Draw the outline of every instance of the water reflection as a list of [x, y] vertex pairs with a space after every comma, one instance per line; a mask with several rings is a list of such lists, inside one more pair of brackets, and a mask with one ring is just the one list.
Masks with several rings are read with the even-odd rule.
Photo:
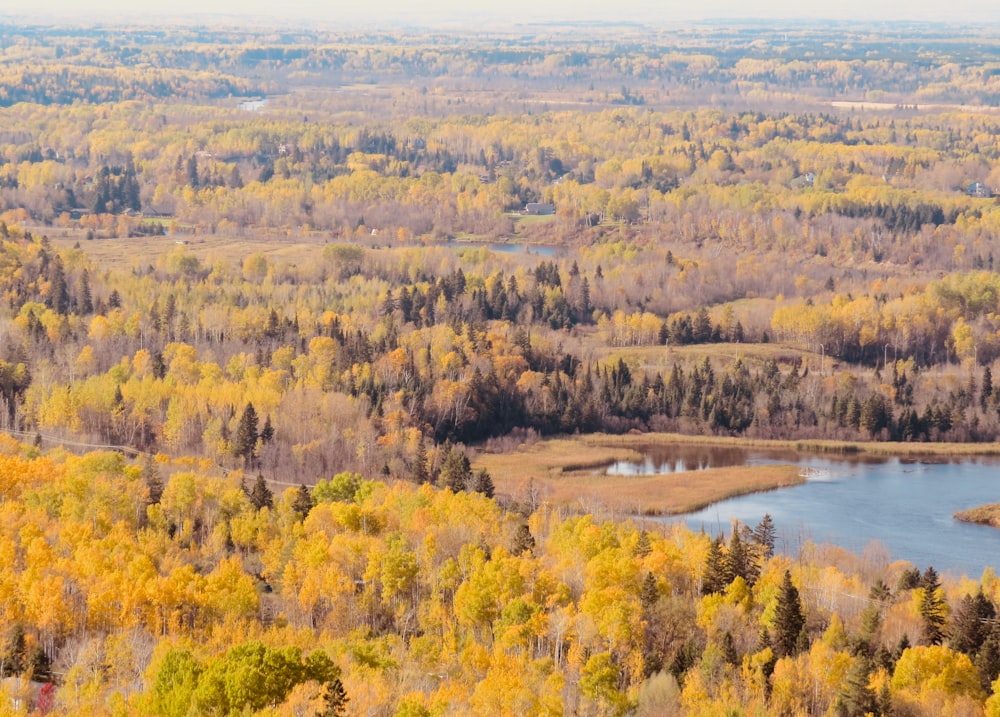
[[722, 467], [784, 463], [796, 463], [799, 459], [798, 454], [790, 451], [767, 451], [728, 447], [679, 445], [640, 447], [636, 449], [643, 457], [638, 461], [618, 461], [597, 472], [609, 475], [622, 475], [629, 476], [662, 474], [703, 470]]

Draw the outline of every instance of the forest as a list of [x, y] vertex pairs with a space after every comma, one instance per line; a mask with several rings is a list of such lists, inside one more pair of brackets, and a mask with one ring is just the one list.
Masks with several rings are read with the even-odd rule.
[[0, 431], [0, 678], [0, 714], [181, 715], [965, 715], [1000, 714], [1000, 586], [994, 573], [960, 577], [897, 561], [875, 545], [860, 555], [809, 543], [796, 556], [776, 552], [770, 519], [712, 536], [672, 524], [539, 502], [490, 475], [477, 460], [545, 437], [658, 432], [753, 439], [982, 445], [1000, 441], [1000, 273], [998, 41], [984, 29], [928, 26], [828, 27], [524, 28], [459, 38], [445, 30], [393, 34], [282, 29], [0, 26]]

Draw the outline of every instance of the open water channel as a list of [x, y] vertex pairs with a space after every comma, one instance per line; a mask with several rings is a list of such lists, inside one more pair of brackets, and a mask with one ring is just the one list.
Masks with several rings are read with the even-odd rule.
[[807, 482], [798, 486], [726, 500], [700, 511], [672, 519], [685, 521], [690, 528], [711, 533], [728, 532], [733, 518], [752, 526], [769, 512], [779, 531], [777, 548], [794, 555], [804, 542], [831, 543], [860, 554], [872, 541], [882, 544], [892, 560], [908, 560], [922, 570], [931, 564], [940, 572], [979, 578], [986, 567], [1000, 568], [1000, 529], [959, 522], [952, 515], [957, 511], [1000, 500], [1000, 459], [971, 457], [951, 460], [880, 458], [854, 456], [833, 458], [804, 454], [726, 448], [677, 446], [649, 449], [640, 463], [615, 463], [607, 471], [618, 474], [663, 473], [720, 466], [780, 463], [799, 465], [807, 474]]

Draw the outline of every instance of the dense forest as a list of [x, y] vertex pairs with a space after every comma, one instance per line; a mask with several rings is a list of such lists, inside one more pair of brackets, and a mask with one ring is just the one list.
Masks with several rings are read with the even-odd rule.
[[476, 456], [548, 435], [653, 431], [763, 439], [924, 442], [999, 441], [1000, 235], [996, 37], [926, 26], [862, 29], [834, 25], [823, 30], [701, 27], [683, 32], [637, 28], [529, 28], [460, 39], [446, 31], [381, 34], [226, 29], [0, 26], [0, 430], [0, 552], [0, 670], [13, 714], [519, 715], [702, 714], [968, 715], [1000, 712], [993, 691], [1000, 669], [996, 576], [959, 580], [870, 551], [860, 557], [809, 544], [796, 556], [773, 554], [773, 525], [733, 526], [725, 537], [577, 513], [498, 488]]

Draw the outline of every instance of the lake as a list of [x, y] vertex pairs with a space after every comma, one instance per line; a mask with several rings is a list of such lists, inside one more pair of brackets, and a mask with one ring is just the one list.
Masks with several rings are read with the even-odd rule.
[[972, 457], [951, 460], [927, 458], [919, 460], [857, 456], [831, 458], [790, 452], [773, 452], [744, 449], [681, 446], [650, 449], [640, 463], [615, 463], [608, 471], [631, 474], [694, 470], [717, 466], [786, 463], [800, 465], [807, 474], [806, 484], [727, 500], [695, 513], [677, 517], [691, 528], [712, 533], [728, 531], [733, 518], [753, 527], [765, 513], [770, 513], [779, 531], [777, 548], [794, 555], [804, 542], [831, 543], [860, 554], [872, 540], [885, 546], [893, 560], [908, 560], [922, 570], [931, 564], [940, 572], [979, 578], [986, 566], [1000, 567], [1000, 530], [958, 521], [952, 517], [955, 512], [986, 503], [1000, 502], [1000, 459]]

